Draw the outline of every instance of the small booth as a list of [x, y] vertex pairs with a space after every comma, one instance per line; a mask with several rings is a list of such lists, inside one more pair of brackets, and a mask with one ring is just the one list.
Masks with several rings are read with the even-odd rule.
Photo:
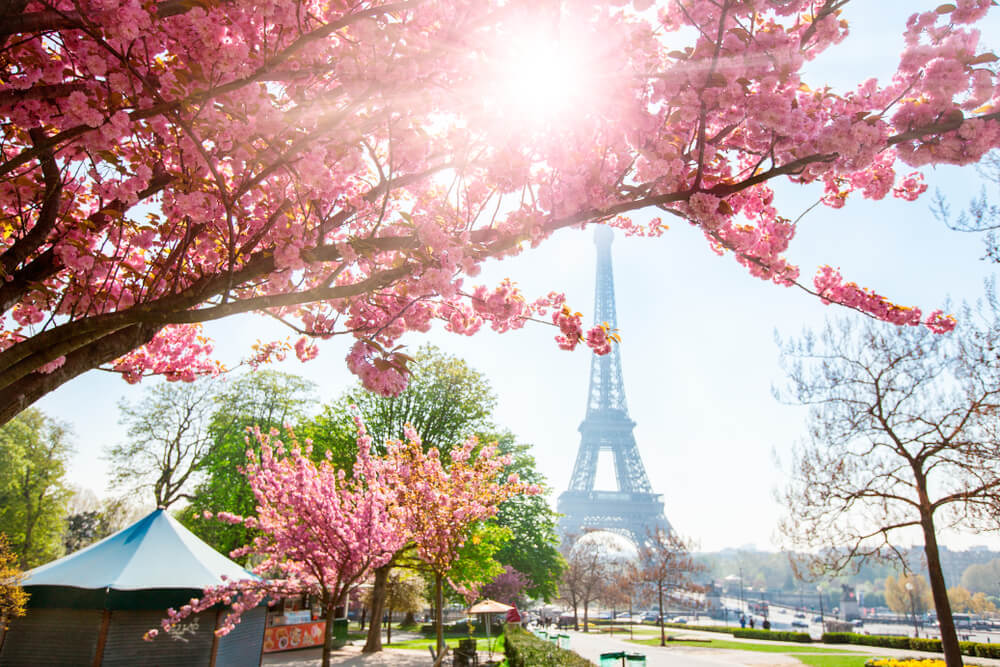
[[133, 667], [140, 665], [163, 667], [242, 667], [260, 664], [265, 622], [264, 606], [246, 611], [233, 631], [221, 638], [213, 634], [223, 621], [227, 608], [219, 606], [192, 616], [173, 629], [148, 642], [142, 639], [147, 630], [159, 627], [168, 607], [177, 608], [202, 595], [203, 589], [230, 581], [257, 577], [208, 546], [160, 508], [125, 529], [76, 553], [27, 572], [22, 586], [30, 595], [25, 616], [13, 619], [8, 630], [0, 635], [0, 665], [7, 667], [35, 667], [77, 665], [100, 667]]
[[[267, 653], [286, 651], [323, 645], [326, 620], [321, 605], [310, 595], [299, 595], [284, 598], [268, 610], [262, 652]], [[333, 647], [343, 646], [347, 641], [347, 631], [348, 621], [345, 614], [341, 617], [341, 609], [337, 609], [337, 617], [333, 619]]]
[[284, 599], [268, 611], [263, 643], [263, 653], [269, 653], [323, 645], [325, 624], [319, 613], [311, 610], [309, 596], [297, 596]]

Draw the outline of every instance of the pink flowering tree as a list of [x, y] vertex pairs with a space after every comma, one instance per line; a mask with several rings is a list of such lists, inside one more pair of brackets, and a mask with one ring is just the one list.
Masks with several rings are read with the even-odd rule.
[[486, 259], [512, 255], [562, 229], [599, 221], [639, 235], [659, 235], [665, 228], [659, 219], [640, 226], [630, 215], [651, 209], [695, 225], [716, 252], [730, 255], [753, 276], [895, 323], [947, 330], [955, 324], [946, 314], [904, 307], [825, 266], [810, 281], [788, 255], [795, 230], [770, 185], [776, 179], [823, 186], [825, 205], [838, 208], [850, 197], [916, 199], [925, 189], [918, 167], [936, 164], [971, 164], [1000, 143], [995, 54], [981, 49], [976, 24], [991, 10], [992, 0], [914, 1], [896, 71], [886, 82], [870, 79], [842, 91], [802, 78], [803, 65], [843, 41], [854, 4], [846, 0], [664, 0], [653, 12], [651, 0], [540, 2], [536, 0], [358, 0], [354, 2], [123, 0], [9, 0], [0, 14], [0, 423], [67, 381], [93, 368], [106, 368], [134, 381], [154, 372], [179, 381], [217, 370], [210, 341], [200, 339], [199, 324], [242, 312], [267, 311], [292, 328], [289, 341], [262, 341], [249, 357], [256, 364], [293, 351], [302, 360], [316, 358], [319, 340], [342, 334], [357, 339], [346, 362], [368, 387], [391, 395], [406, 384], [406, 359], [396, 347], [407, 331], [424, 331], [436, 321], [458, 334], [518, 328], [529, 318], [554, 317], [561, 346], [607, 348], [607, 331], [586, 332], [558, 293], [531, 299], [509, 281], [495, 287], [466, 285]]
[[[393, 467], [394, 487], [419, 559], [435, 574], [435, 609], [436, 647], [439, 664], [444, 654], [442, 615], [443, 603], [443, 583], [459, 556], [459, 551], [468, 537], [470, 528], [475, 522], [494, 516], [500, 503], [519, 493], [537, 494], [541, 491], [537, 486], [522, 484], [514, 474], [499, 483], [500, 474], [510, 462], [509, 456], [498, 456], [495, 443], [480, 447], [476, 438], [470, 438], [450, 452], [450, 463], [445, 466], [436, 447], [424, 452], [417, 434], [408, 427], [405, 442], [397, 441], [388, 443], [388, 459]], [[476, 593], [452, 582], [454, 587], [471, 595]]]
[[484, 585], [481, 589], [482, 594], [491, 599], [507, 604], [516, 605], [526, 587], [530, 584], [528, 577], [510, 565], [505, 565], [503, 572], [492, 581]]
[[[327, 461], [315, 465], [309, 457], [309, 446], [300, 449], [292, 433], [290, 448], [270, 434], [255, 433], [262, 447], [259, 457], [250, 449], [245, 471], [257, 502], [257, 516], [249, 518], [221, 512], [215, 518], [229, 523], [245, 525], [259, 534], [252, 543], [232, 552], [233, 558], [252, 553], [260, 559], [254, 571], [263, 577], [256, 581], [243, 580], [205, 591], [204, 596], [177, 610], [170, 610], [162, 625], [166, 630], [189, 615], [223, 602], [233, 607], [218, 634], [230, 632], [244, 610], [252, 608], [268, 595], [275, 599], [293, 593], [306, 592], [318, 596], [326, 612], [327, 620], [322, 665], [329, 665], [333, 634], [333, 610], [344, 605], [352, 588], [366, 579], [373, 570], [389, 560], [407, 539], [406, 525], [396, 503], [386, 462], [369, 456], [371, 441], [362, 429], [358, 439], [359, 452], [350, 478]], [[271, 577], [280, 572], [280, 579], [263, 578]]]

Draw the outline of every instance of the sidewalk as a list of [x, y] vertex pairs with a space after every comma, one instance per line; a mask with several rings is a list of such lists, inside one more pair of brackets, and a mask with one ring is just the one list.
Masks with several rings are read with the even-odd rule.
[[[433, 664], [429, 652], [425, 650], [387, 649], [374, 654], [365, 655], [361, 653], [362, 643], [356, 646], [350, 645], [334, 651], [331, 657], [331, 664], [347, 667], [427, 667]], [[321, 664], [322, 648], [311, 648], [288, 652], [265, 654], [261, 665], [288, 667], [315, 667]]]
[[[795, 657], [796, 650], [805, 646], [828, 649], [836, 653], [822, 653], [827, 656], [844, 655], [867, 655], [883, 657], [940, 658], [942, 654], [896, 649], [853, 645], [812, 643], [807, 645], [791, 642], [774, 642], [749, 639], [739, 639], [727, 634], [672, 629], [670, 634], [709, 639], [723, 639], [736, 643], [765, 644], [786, 647], [789, 654], [780, 654], [730, 649], [714, 649], [709, 647], [671, 646], [664, 647], [636, 644], [619, 637], [570, 631], [570, 649], [598, 665], [601, 653], [624, 651], [646, 655], [646, 667], [784, 667], [803, 664]], [[1000, 666], [1000, 660], [965, 656], [965, 665]]]

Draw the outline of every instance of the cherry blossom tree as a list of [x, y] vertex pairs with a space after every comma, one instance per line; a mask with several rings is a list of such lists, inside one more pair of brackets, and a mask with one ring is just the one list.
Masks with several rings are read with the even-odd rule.
[[[540, 490], [537, 486], [522, 484], [513, 473], [503, 482], [497, 482], [499, 474], [511, 461], [510, 456], [498, 456], [496, 444], [481, 445], [473, 436], [451, 451], [448, 466], [443, 465], [439, 451], [435, 448], [424, 451], [418, 436], [412, 428], [406, 428], [406, 441], [389, 442], [387, 459], [393, 467], [394, 488], [419, 559], [425, 563], [434, 574], [435, 582], [434, 596], [437, 664], [444, 658], [444, 645], [442, 619], [443, 597], [443, 583], [458, 558], [471, 526], [477, 521], [495, 515], [499, 504], [518, 493], [538, 494]], [[467, 587], [451, 582], [456, 589], [461, 591]]]
[[532, 0], [358, 0], [354, 2], [129, 0], [11, 0], [0, 5], [0, 212], [0, 423], [87, 369], [109, 368], [133, 383], [152, 372], [180, 381], [219, 370], [200, 324], [242, 312], [267, 312], [293, 329], [290, 339], [260, 342], [250, 354], [256, 364], [293, 351], [303, 361], [317, 356], [316, 340], [344, 334], [356, 338], [346, 364], [370, 388], [393, 395], [406, 385], [407, 359], [397, 347], [404, 334], [440, 322], [457, 334], [517, 329], [530, 317], [551, 317], [563, 349], [583, 343], [606, 352], [611, 333], [599, 326], [587, 331], [559, 293], [528, 299], [509, 280], [495, 287], [465, 284], [486, 259], [512, 255], [563, 228], [601, 222], [641, 235], [659, 235], [665, 227], [658, 218], [642, 225], [628, 216], [648, 208], [699, 227], [712, 249], [731, 256], [757, 278], [792, 287], [890, 322], [948, 330], [955, 322], [939, 310], [924, 314], [850, 282], [827, 265], [810, 282], [786, 255], [797, 225], [782, 214], [770, 181], [823, 184], [825, 205], [839, 208], [849, 196], [916, 198], [925, 188], [917, 167], [933, 164], [970, 164], [1000, 144], [994, 54], [980, 49], [976, 25], [990, 9], [992, 0], [920, 1], [902, 30], [906, 43], [894, 76], [840, 92], [802, 77], [803, 64], [839, 44], [848, 32], [849, 0], [668, 0], [652, 12], [650, 0], [543, 2]]
[[[328, 667], [333, 637], [333, 611], [346, 603], [350, 590], [369, 576], [373, 570], [386, 562], [407, 539], [406, 526], [396, 504], [383, 461], [370, 456], [371, 441], [362, 430], [359, 436], [359, 453], [350, 477], [325, 461], [317, 465], [309, 458], [309, 445], [302, 449], [292, 436], [290, 447], [259, 430], [255, 433], [261, 445], [259, 456], [249, 449], [245, 471], [257, 501], [257, 517], [244, 517], [222, 511], [215, 517], [225, 522], [244, 525], [258, 533], [252, 543], [233, 552], [233, 558], [253, 553], [260, 560], [253, 570], [264, 578], [280, 571], [282, 579], [243, 580], [205, 591], [204, 596], [177, 610], [170, 610], [162, 625], [166, 630], [188, 616], [220, 603], [233, 606], [220, 631], [223, 635], [233, 628], [244, 610], [253, 608], [269, 595], [275, 599], [293, 593], [307, 592], [319, 597], [327, 616], [322, 665]], [[155, 638], [156, 629], [147, 634]]]

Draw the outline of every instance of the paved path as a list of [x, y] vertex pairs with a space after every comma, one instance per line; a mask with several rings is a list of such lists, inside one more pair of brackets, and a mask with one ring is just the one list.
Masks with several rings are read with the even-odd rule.
[[[348, 667], [426, 667], [433, 664], [428, 651], [392, 649], [369, 655], [361, 654], [361, 642], [357, 646], [349, 645], [333, 652], [330, 664]], [[316, 667], [321, 664], [322, 648], [311, 648], [287, 652], [267, 654], [262, 661], [262, 665], [288, 667]]]
[[608, 652], [626, 651], [646, 655], [646, 667], [729, 667], [742, 666], [765, 667], [782, 667], [790, 665], [802, 665], [797, 659], [783, 655], [746, 651], [711, 649], [707, 648], [674, 646], [667, 649], [634, 644], [626, 640], [590, 633], [570, 632], [570, 649], [596, 664], [600, 664], [600, 654]]
[[[803, 664], [794, 656], [796, 649], [804, 645], [790, 642], [766, 642], [770, 644], [787, 647], [788, 655], [749, 651], [680, 646], [659, 647], [634, 644], [620, 637], [570, 631], [570, 648], [598, 665], [601, 653], [623, 651], [641, 653], [647, 657], [647, 667], [736, 667], [780, 667]], [[852, 645], [840, 645], [813, 643], [808, 646], [829, 649], [838, 653], [826, 653], [822, 655], [873, 655], [884, 657], [942, 658], [941, 654], [915, 651]], [[725, 634], [671, 629], [671, 634], [710, 639], [714, 638], [739, 643], [764, 643], [760, 640], [738, 639]], [[1000, 666], [1000, 660], [965, 656], [965, 665]]]

